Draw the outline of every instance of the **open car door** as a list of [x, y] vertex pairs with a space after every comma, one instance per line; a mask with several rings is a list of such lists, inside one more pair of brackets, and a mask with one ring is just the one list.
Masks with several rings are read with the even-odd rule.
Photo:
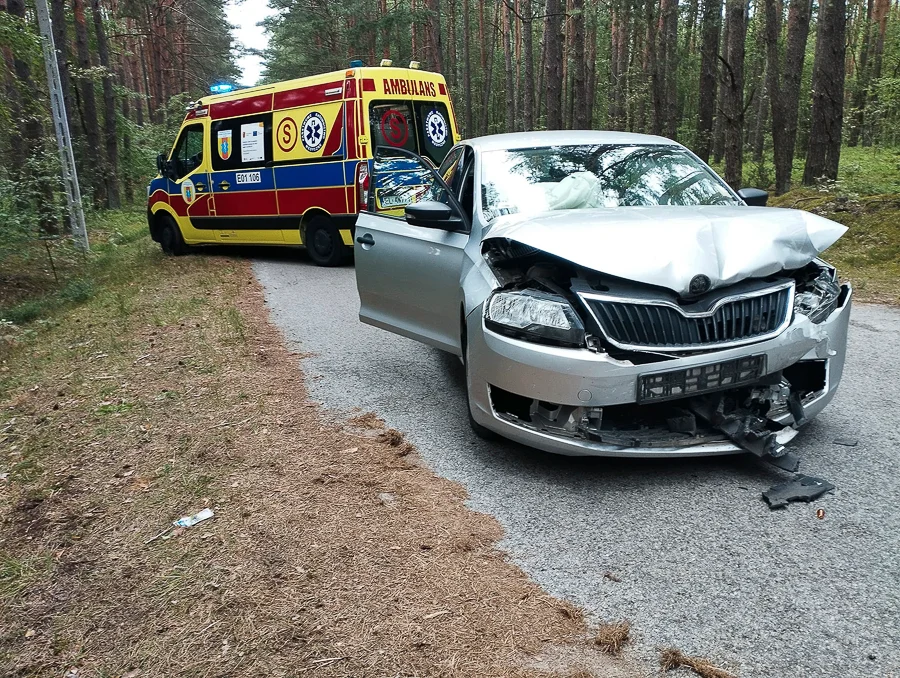
[[367, 209], [360, 212], [356, 226], [355, 262], [361, 321], [431, 345], [457, 355], [461, 354], [460, 323], [462, 298], [460, 279], [470, 225], [452, 192], [428, 162], [414, 153], [400, 149], [379, 149], [374, 160]]

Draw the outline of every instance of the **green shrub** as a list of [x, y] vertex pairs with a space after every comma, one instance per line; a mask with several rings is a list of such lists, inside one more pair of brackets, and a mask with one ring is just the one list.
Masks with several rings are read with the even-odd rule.
[[74, 279], [63, 288], [59, 294], [60, 299], [65, 302], [80, 303], [88, 300], [94, 296], [96, 292], [96, 288], [91, 281], [83, 279]]

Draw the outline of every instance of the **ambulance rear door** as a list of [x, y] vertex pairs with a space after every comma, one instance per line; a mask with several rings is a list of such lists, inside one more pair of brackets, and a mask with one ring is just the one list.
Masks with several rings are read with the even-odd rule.
[[376, 94], [368, 104], [369, 125], [374, 147], [401, 148], [418, 154], [426, 158], [438, 167], [454, 144], [454, 136], [450, 121], [451, 117], [446, 102], [439, 100], [388, 100], [379, 99]]

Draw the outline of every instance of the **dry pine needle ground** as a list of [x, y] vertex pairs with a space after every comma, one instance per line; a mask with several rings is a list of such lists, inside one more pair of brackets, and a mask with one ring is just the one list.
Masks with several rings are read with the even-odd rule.
[[[308, 399], [297, 363], [268, 321], [261, 294], [246, 262], [209, 255], [166, 260], [142, 245], [147, 270], [136, 280], [71, 312], [39, 341], [8, 352], [0, 425], [1, 470], [9, 473], [0, 487], [0, 676], [59, 676], [76, 667], [78, 676], [351, 676], [565, 676], [578, 668], [563, 664], [548, 670], [535, 668], [534, 658], [573, 643], [590, 644], [582, 614], [543, 593], [493, 547], [501, 532], [495, 520], [464, 508], [464, 490], [426, 470], [398, 432], [378, 434], [378, 418], [366, 415], [345, 425], [325, 419]], [[179, 517], [211, 506], [216, 516], [173, 537], [147, 542]], [[602, 662], [592, 675], [635, 676], [594, 648]], [[374, 430], [372, 435], [358, 435], [360, 425]]]

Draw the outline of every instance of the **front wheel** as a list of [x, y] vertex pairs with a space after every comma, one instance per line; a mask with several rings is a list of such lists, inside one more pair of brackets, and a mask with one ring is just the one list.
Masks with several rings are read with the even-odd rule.
[[305, 245], [313, 262], [320, 266], [331, 267], [341, 265], [349, 255], [349, 249], [343, 242], [338, 229], [332, 220], [325, 216], [316, 216], [308, 224], [305, 234]]
[[172, 256], [179, 256], [187, 253], [189, 248], [184, 241], [179, 227], [172, 219], [166, 218], [163, 221], [159, 234], [159, 240], [161, 248], [165, 254]]

